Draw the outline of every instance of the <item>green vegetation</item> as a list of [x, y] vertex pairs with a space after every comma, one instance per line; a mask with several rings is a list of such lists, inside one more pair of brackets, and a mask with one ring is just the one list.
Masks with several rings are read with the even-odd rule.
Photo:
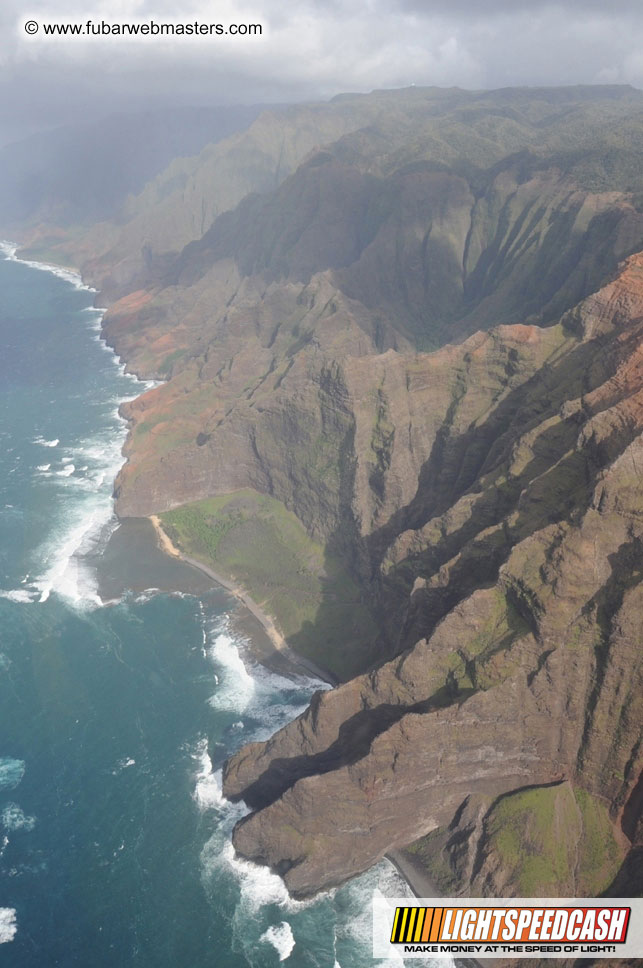
[[314, 660], [341, 678], [350, 677], [363, 663], [378, 629], [363, 600], [359, 588], [340, 561], [325, 554], [324, 548], [309, 537], [299, 520], [278, 501], [247, 488], [236, 492], [192, 503], [160, 515], [164, 527], [177, 545], [189, 555], [211, 567], [223, 577], [240, 584], [275, 621], [290, 644], [300, 653]]
[[557, 785], [528, 789], [500, 797], [485, 816], [483, 836], [479, 844], [469, 844], [447, 827], [440, 828], [411, 844], [406, 851], [422, 864], [440, 892], [448, 896], [461, 888], [461, 869], [468, 851], [475, 848], [484, 861], [478, 877], [472, 885], [474, 895], [490, 888], [487, 878], [491, 875], [491, 889], [500, 892], [510, 891], [514, 896], [599, 896], [614, 878], [622, 859], [605, 804], [596, 797], [565, 782]]
[[606, 804], [582, 789], [575, 789], [575, 795], [582, 817], [583, 831], [579, 848], [579, 861], [577, 873], [577, 888], [580, 895], [595, 896], [603, 891], [615, 876], [622, 860], [621, 853], [615, 839]]
[[572, 789], [567, 783], [558, 786], [534, 788], [501, 798], [493, 809], [486, 823], [489, 847], [497, 856], [503, 868], [517, 886], [518, 894], [525, 896], [554, 896], [574, 893], [573, 877], [576, 860], [576, 847], [580, 833], [580, 820]]
[[448, 855], [443, 849], [449, 835], [449, 828], [437, 828], [415, 842], [404, 850], [415, 859], [420, 862], [435, 885], [440, 894], [447, 897], [456, 895], [459, 887], [457, 875], [450, 865]]
[[527, 896], [549, 896], [571, 894], [594, 896], [606, 889], [617, 871], [621, 858], [606, 807], [600, 800], [581, 789], [573, 789], [569, 783], [554, 786], [535, 788], [500, 798], [487, 819], [488, 849], [496, 854], [502, 867], [518, 887], [518, 893]]

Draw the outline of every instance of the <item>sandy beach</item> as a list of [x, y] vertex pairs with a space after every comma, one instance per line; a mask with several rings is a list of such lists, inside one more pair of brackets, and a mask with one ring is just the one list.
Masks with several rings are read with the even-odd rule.
[[[311, 660], [295, 653], [287, 644], [283, 635], [276, 626], [272, 618], [256, 603], [244, 589], [220, 574], [201, 561], [185, 554], [177, 547], [163, 528], [160, 520], [157, 515], [149, 515], [156, 533], [159, 548], [167, 554], [184, 562], [199, 570], [231, 594], [255, 617], [266, 633], [276, 652], [288, 665], [295, 674], [311, 675], [333, 685], [337, 685], [337, 679], [329, 672]], [[261, 651], [258, 657], [263, 660], [267, 657]]]
[[[232, 594], [262, 626], [274, 647], [276, 653], [284, 659], [292, 672], [298, 674], [311, 674], [336, 686], [338, 682], [328, 672], [309, 660], [296, 654], [286, 643], [284, 637], [279, 631], [272, 620], [256, 602], [241, 588], [200, 561], [184, 554], [173, 542], [163, 528], [160, 520], [157, 515], [151, 515], [150, 519], [155, 529], [159, 548], [168, 555], [184, 562], [197, 569]], [[392, 850], [385, 856], [395, 867], [416, 897], [439, 897], [439, 893], [419, 863], [415, 862], [400, 850]], [[263, 661], [268, 657], [258, 650], [258, 658]]]

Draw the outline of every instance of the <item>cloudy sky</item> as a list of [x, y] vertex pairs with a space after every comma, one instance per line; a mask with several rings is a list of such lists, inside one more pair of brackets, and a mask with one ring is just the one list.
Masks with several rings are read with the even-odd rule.
[[[426, 84], [480, 88], [530, 84], [629, 83], [643, 89], [643, 2], [637, 0], [557, 0], [298, 0], [292, 7], [277, 0], [6, 0], [0, 4], [0, 137], [4, 141], [27, 130], [120, 109], [178, 103], [209, 104], [273, 102], [332, 96], [338, 92]], [[135, 40], [93, 37], [57, 39], [44, 36], [43, 22], [84, 23], [91, 18], [94, 23], [160, 22], [259, 23], [264, 27], [262, 38], [202, 37], [198, 39], [142, 37]], [[30, 20], [40, 25], [36, 35], [27, 35], [24, 24]]]

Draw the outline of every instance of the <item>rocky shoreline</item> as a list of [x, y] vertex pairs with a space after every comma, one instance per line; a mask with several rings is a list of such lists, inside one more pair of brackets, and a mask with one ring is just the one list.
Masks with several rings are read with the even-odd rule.
[[[165, 554], [178, 559], [194, 567], [231, 593], [260, 623], [270, 639], [280, 660], [279, 664], [283, 671], [284, 665], [295, 675], [310, 674], [335, 686], [337, 682], [332, 675], [307, 659], [296, 654], [288, 647], [272, 621], [244, 590], [228, 580], [203, 563], [182, 553], [164, 530], [158, 516], [152, 514], [149, 519], [152, 523], [156, 533], [158, 546]], [[416, 898], [439, 896], [439, 892], [419, 863], [414, 861], [400, 850], [393, 850], [385, 855], [405, 881]], [[274, 665], [274, 656], [267, 655], [262, 649], [255, 649], [255, 655], [263, 664]]]
[[[326, 149], [301, 142], [285, 168], [274, 152], [306, 118], [268, 118], [264, 174], [238, 187], [239, 156], [256, 164], [256, 130], [210, 158], [194, 204], [209, 204], [206, 233], [167, 236], [168, 213], [189, 214], [183, 191], [153, 207], [153, 222], [135, 223], [82, 268], [109, 305], [104, 322], [107, 340], [133, 371], [163, 383], [122, 407], [131, 429], [116, 486], [116, 512], [123, 517], [164, 516], [213, 502], [197, 521], [205, 541], [192, 544], [177, 530], [181, 546], [205, 559], [182, 558], [235, 595], [270, 637], [272, 661], [290, 662], [278, 624], [291, 647], [329, 665], [332, 646], [343, 686], [315, 696], [308, 711], [265, 743], [249, 745], [230, 759], [223, 774], [226, 795], [253, 807], [233, 834], [239, 854], [280, 871], [292, 895], [305, 897], [369, 868], [387, 852], [412, 846], [432, 877], [447, 869], [459, 894], [593, 896], [609, 886], [630, 848], [641, 844], [641, 550], [643, 213], [629, 150], [614, 154], [613, 124], [638, 125], [639, 95], [600, 88], [593, 92], [459, 94], [455, 108], [432, 91], [365, 97], [344, 117], [345, 102], [324, 107]], [[306, 570], [309, 544], [266, 539], [289, 513], [315, 548], [315, 569]], [[273, 502], [268, 512], [251, 499], [231, 511], [226, 498], [250, 490]], [[498, 138], [485, 162], [472, 112]], [[207, 565], [220, 541], [227, 551], [211, 561], [252, 591], [254, 601]], [[261, 582], [248, 583], [236, 553], [252, 563], [263, 552]], [[272, 609], [275, 574], [287, 606], [306, 601], [307, 612]], [[522, 128], [505, 128], [507, 105]], [[435, 146], [449, 143], [446, 157], [436, 158]], [[234, 159], [234, 180], [221, 162]]]
[[280, 666], [284, 664], [296, 675], [311, 675], [334, 686], [337, 685], [337, 680], [330, 672], [307, 658], [297, 655], [286, 643], [284, 637], [271, 618], [250, 596], [245, 590], [201, 561], [185, 554], [175, 545], [163, 527], [157, 515], [150, 515], [149, 519], [152, 523], [157, 535], [159, 548], [167, 554], [180, 560], [197, 569], [234, 596], [257, 620], [266, 633], [274, 648], [274, 655], [268, 655], [262, 650], [256, 650], [257, 657], [266, 664]]

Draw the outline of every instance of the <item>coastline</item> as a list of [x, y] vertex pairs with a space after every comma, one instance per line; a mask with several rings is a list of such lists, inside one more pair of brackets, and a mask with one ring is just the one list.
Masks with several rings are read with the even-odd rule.
[[440, 897], [441, 893], [434, 884], [418, 862], [409, 857], [402, 849], [394, 849], [387, 852], [385, 856], [403, 878], [416, 898], [431, 898]]
[[155, 530], [158, 546], [165, 554], [182, 561], [200, 571], [217, 584], [221, 586], [242, 604], [254, 617], [262, 627], [269, 639], [275, 652], [296, 675], [311, 675], [334, 686], [339, 683], [332, 674], [312, 661], [295, 653], [287, 644], [283, 635], [278, 629], [272, 619], [251, 597], [244, 589], [215, 571], [208, 565], [184, 553], [176, 546], [163, 528], [159, 517], [154, 514], [148, 517]]
[[[292, 672], [300, 675], [302, 670], [334, 685], [338, 684], [328, 671], [321, 669], [313, 663], [299, 656], [288, 647], [283, 636], [277, 629], [271, 619], [244, 590], [203, 563], [183, 553], [173, 542], [163, 527], [158, 515], [150, 515], [149, 519], [153, 525], [159, 549], [169, 556], [186, 563], [200, 571], [229, 592], [257, 619], [269, 638], [277, 654], [284, 659]], [[440, 893], [420, 865], [398, 848], [387, 852], [385, 856], [405, 882], [416, 898], [440, 896]], [[260, 660], [265, 660], [266, 656], [259, 655]]]
[[[198, 571], [210, 581], [220, 586], [233, 596], [256, 621], [264, 632], [273, 649], [272, 655], [256, 646], [254, 653], [257, 659], [268, 667], [272, 666], [280, 673], [284, 672], [299, 676], [311, 676], [334, 686], [338, 684], [335, 677], [312, 661], [300, 656], [291, 649], [272, 619], [251, 597], [244, 589], [215, 571], [210, 566], [185, 554], [176, 547], [164, 529], [158, 515], [150, 515], [149, 519], [155, 531], [158, 548], [166, 555], [190, 566]], [[438, 892], [434, 890], [425, 874], [406, 856], [399, 850], [393, 850], [385, 855], [416, 897], [436, 896]], [[34, 261], [17, 255], [19, 248], [15, 243], [2, 241], [0, 247], [6, 258], [61, 277], [77, 288], [95, 291], [84, 283], [78, 268]], [[124, 365], [124, 361], [116, 356], [119, 365]], [[240, 624], [245, 620], [241, 615]]]

